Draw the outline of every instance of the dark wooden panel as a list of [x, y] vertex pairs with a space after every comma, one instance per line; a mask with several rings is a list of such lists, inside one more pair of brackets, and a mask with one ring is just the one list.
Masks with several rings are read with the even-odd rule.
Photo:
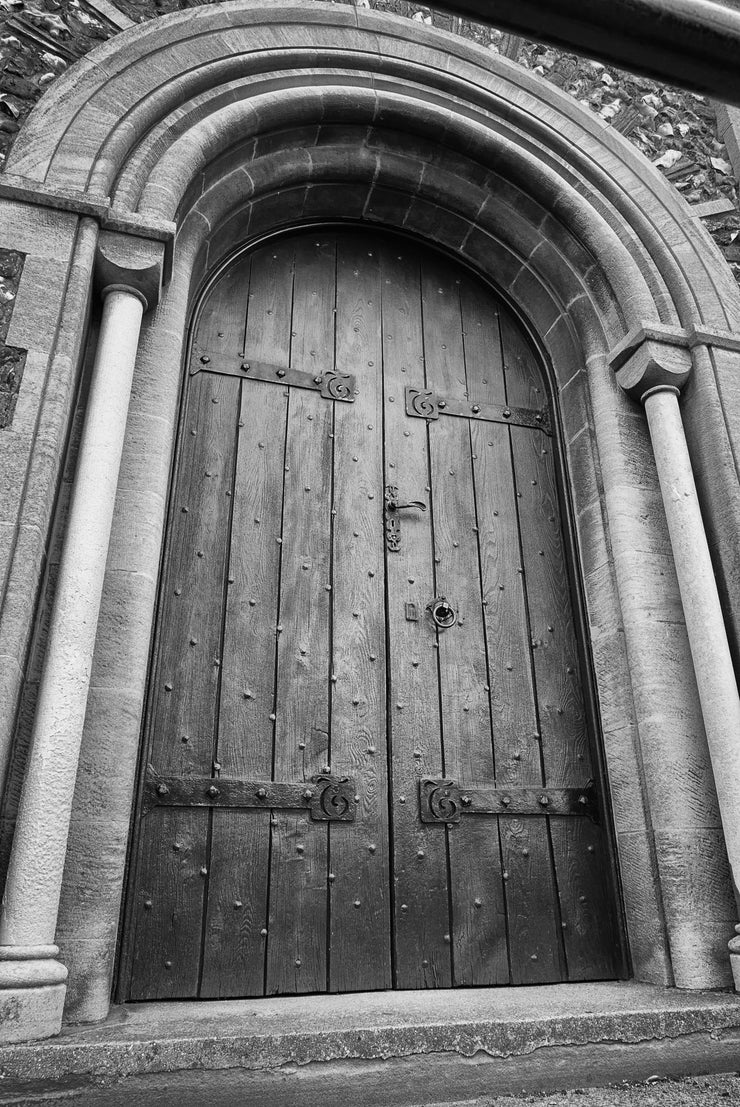
[[[285, 388], [248, 379], [242, 386], [222, 665], [217, 761], [224, 776], [270, 779], [272, 773], [277, 613], [282, 515], [282, 494], [287, 403]], [[270, 826], [270, 811], [220, 811], [213, 814], [208, 905], [201, 990], [203, 997], [262, 995], [264, 989]], [[288, 362], [293, 274], [293, 246], [288, 242], [257, 251], [253, 256], [250, 281], [241, 287], [225, 286], [224, 324], [238, 303], [247, 322], [246, 335], [232, 335], [233, 352], [251, 358]]]
[[[593, 776], [581, 681], [581, 674], [559, 504], [552, 443], [542, 435], [519, 428], [510, 429], [519, 501], [520, 523], [538, 701], [543, 765], [547, 785], [579, 786]], [[608, 873], [599, 846], [603, 831], [586, 820], [552, 819], [550, 825], [568, 975], [571, 980], [596, 979], [615, 975], [618, 950], [613, 909], [607, 886]], [[535, 383], [537, 369], [534, 354], [517, 329], [508, 319], [501, 325], [506, 363], [521, 367], [521, 375], [506, 374], [510, 400], [515, 403], [531, 402], [532, 396], [542, 396], [542, 385]]]
[[[436, 592], [446, 596], [459, 613], [456, 625], [438, 635], [438, 649], [445, 774], [460, 779], [494, 783], [488, 668], [482, 607], [476, 505], [472, 471], [471, 430], [469, 420], [441, 419], [429, 427], [432, 486]], [[488, 985], [508, 982], [509, 972], [497, 820], [469, 820], [449, 829], [450, 886], [452, 897], [454, 984]], [[468, 389], [460, 298], [460, 284], [452, 267], [431, 257], [424, 259], [422, 275], [426, 385], [456, 400], [467, 399]], [[470, 372], [479, 370], [473, 361]]]
[[[333, 405], [317, 394], [291, 388], [289, 400], [284, 481], [283, 530], [279, 537], [282, 548], [280, 607], [276, 630], [278, 646], [274, 770], [276, 780], [304, 780], [324, 769], [328, 758], [331, 583], [331, 503], [333, 460]], [[311, 823], [307, 814], [277, 811], [272, 815], [271, 865], [267, 963], [267, 994], [324, 991], [327, 987], [326, 937], [328, 886], [327, 827]], [[334, 368], [335, 244], [331, 236], [302, 237], [296, 244], [292, 331], [291, 364], [298, 369], [321, 372]]]
[[134, 1001], [173, 998], [190, 998], [197, 994], [201, 946], [201, 924], [207, 865], [209, 811], [156, 810], [144, 817], [141, 832], [141, 857], [131, 914], [131, 984], [128, 998]]
[[[160, 651], [154, 677], [154, 708], [151, 720], [150, 760], [157, 771], [171, 775], [210, 774], [213, 757], [221, 646], [221, 630], [239, 388], [238, 381], [203, 374], [192, 379], [181, 433], [180, 464], [169, 539], [169, 563], [160, 623]], [[141, 896], [137, 891], [134, 909], [145, 929], [136, 928], [131, 998], [182, 998], [198, 994], [210, 814], [181, 810], [163, 815], [154, 812], [142, 825], [137, 880], [139, 888], [156, 890], [155, 906], [142, 915]], [[213, 316], [205, 317], [202, 332], [217, 325]], [[156, 919], [162, 920], [162, 929], [156, 930]]]
[[[155, 774], [201, 781], [225, 779], [290, 783], [286, 796], [325, 770], [357, 781], [354, 823], [318, 824], [304, 810], [151, 808], [142, 818], [128, 946], [132, 999], [206, 997], [537, 982], [612, 977], [619, 969], [616, 917], [610, 891], [606, 835], [586, 818], [486, 814], [452, 825], [420, 822], [419, 778], [455, 778], [476, 787], [476, 804], [496, 789], [578, 788], [594, 776], [552, 439], [537, 430], [463, 417], [427, 421], [405, 414], [405, 387], [433, 388], [456, 404], [542, 408], [547, 396], [538, 359], [508, 312], [482, 283], [408, 242], [321, 231], [274, 241], [238, 261], [215, 285], [198, 324], [190, 365], [202, 369], [188, 381], [170, 522], [151, 700], [149, 759]], [[243, 358], [316, 376], [333, 370], [357, 376], [354, 403], [336, 403], [317, 392], [225, 373]], [[384, 548], [384, 487], [395, 484], [401, 501], [426, 501], [429, 511], [400, 513], [401, 550]], [[425, 607], [439, 593], [458, 610], [458, 625], [437, 635]]]
[[[496, 782], [500, 787], [542, 782], [536, 706], [513, 474], [509, 427], [472, 423], [471, 435], [479, 533], [481, 588], [489, 666], [490, 701]], [[512, 983], [533, 983], [563, 979], [557, 897], [548, 832], [545, 822], [507, 818], [501, 820], [499, 830], [503, 861], [504, 891]], [[492, 404], [506, 402], [507, 397], [498, 316], [493, 298], [479, 283], [464, 280], [461, 289], [465, 335], [465, 349], [470, 399]], [[516, 362], [506, 372], [521, 373]], [[530, 363], [524, 367], [529, 383]]]
[[383, 431], [380, 268], [377, 251], [366, 237], [341, 236], [337, 247], [336, 368], [356, 376], [358, 394], [353, 405], [336, 404], [334, 420], [334, 492], [332, 656], [331, 761], [334, 774], [355, 778], [359, 799], [354, 826], [330, 827], [330, 991], [391, 988], [389, 840], [388, 836], [383, 525]]
[[[443, 772], [436, 641], [434, 632], [425, 614], [425, 605], [435, 594], [431, 512], [403, 515], [400, 551], [387, 553], [387, 588], [388, 600], [391, 809], [393, 824], [394, 912], [396, 985], [401, 988], [448, 987], [452, 982], [447, 860], [444, 828], [423, 828], [417, 809], [418, 778]], [[381, 250], [383, 305], [383, 353], [385, 388], [386, 482], [398, 486], [402, 501], [418, 499], [430, 504], [427, 428], [424, 422], [406, 417], [402, 398], [406, 385], [424, 386], [419, 257], [412, 245], [385, 242]], [[405, 603], [415, 603], [420, 619], [413, 623], [405, 619]]]
[[215, 747], [214, 735], [220, 667], [223, 596], [226, 574], [235, 442], [239, 415], [239, 382], [226, 378], [202, 373], [191, 380], [181, 436], [180, 463], [168, 550], [168, 576], [160, 617], [160, 654], [155, 680], [150, 759], [157, 770], [175, 775], [210, 772]]

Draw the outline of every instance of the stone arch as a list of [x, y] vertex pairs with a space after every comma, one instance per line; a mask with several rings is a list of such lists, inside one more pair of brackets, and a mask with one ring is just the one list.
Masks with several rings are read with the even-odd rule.
[[[135, 243], [166, 242], [171, 276], [142, 333], [83, 744], [59, 924], [59, 942], [71, 973], [70, 1004], [73, 1018], [98, 1018], [107, 1011], [168, 478], [187, 319], [201, 283], [238, 245], [266, 232], [336, 217], [403, 230], [447, 249], [500, 288], [536, 336], [551, 366], [561, 413], [635, 975], [640, 979], [704, 988], [729, 982], [724, 945], [734, 919], [714, 787], [645, 417], [617, 386], [609, 361], [615, 349], [647, 332], [694, 353], [694, 373], [683, 408], [721, 587], [730, 590], [740, 530], [737, 510], [723, 510], [737, 476], [726, 411], [740, 401], [729, 389], [736, 353], [725, 335], [740, 324], [740, 295], [713, 242], [690, 217], [681, 199], [625, 140], [560, 91], [508, 62], [456, 38], [363, 9], [317, 3], [265, 5], [239, 1], [195, 9], [131, 29], [97, 49], [51, 87], [16, 143], [7, 172], [25, 188], [83, 200], [103, 224], [103, 236], [132, 235]], [[105, 818], [105, 868], [90, 865], [90, 824], [98, 829]], [[685, 886], [697, 883], [705, 910], [697, 939]], [[133, 527], [145, 537], [134, 551], [128, 538]], [[719, 466], [720, 480], [700, 479]], [[94, 802], [85, 790], [95, 780]]]

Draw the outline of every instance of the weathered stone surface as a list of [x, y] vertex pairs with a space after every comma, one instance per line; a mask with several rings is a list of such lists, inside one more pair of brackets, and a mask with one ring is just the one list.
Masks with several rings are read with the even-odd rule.
[[668, 931], [671, 937], [672, 957], [676, 986], [683, 988], [694, 988], [701, 979], [701, 987], [731, 987], [733, 982], [726, 950], [729, 939], [733, 937], [737, 911], [732, 892], [732, 882], [723, 841], [719, 830], [708, 828], [688, 835], [670, 831], [657, 831], [655, 837], [656, 853], [661, 879]]
[[25, 255], [17, 251], [0, 249], [0, 430], [9, 426], [12, 422], [25, 364], [26, 350], [5, 344], [22, 272]]
[[124, 287], [134, 289], [143, 297], [148, 311], [159, 302], [163, 277], [164, 247], [161, 243], [128, 235], [106, 231], [100, 236], [96, 260], [95, 279], [97, 287], [104, 293], [107, 288]]
[[[0, 433], [0, 519], [9, 525], [8, 569], [4, 584], [7, 599], [0, 609], [0, 653], [12, 654], [22, 668], [25, 664], [58, 481], [63, 461], [67, 427], [74, 394], [75, 374], [84, 338], [89, 279], [92, 256], [83, 233], [75, 245], [77, 219], [61, 212], [50, 212], [27, 205], [3, 202], [0, 235], [7, 242], [12, 225], [16, 245], [26, 253], [25, 276], [35, 273], [45, 294], [40, 296], [37, 285], [21, 278], [8, 336], [12, 344], [28, 348], [22, 388], [18, 397], [13, 425]], [[19, 689], [5, 705], [0, 728], [0, 775], [6, 772]]]
[[641, 828], [638, 832], [622, 831], [617, 834], [618, 854], [623, 873], [630, 875], [623, 885], [624, 906], [630, 921], [630, 949], [635, 980], [672, 987], [674, 981], [669, 942], [666, 935], [665, 915], [661, 894], [659, 873], [653, 843]]
[[[129, 668], [136, 691], [133, 705], [91, 698], [79, 780], [88, 785], [78, 796], [70, 854], [62, 928], [80, 953], [70, 1006], [90, 1016], [110, 975], [114, 943], [84, 956], [110, 927], [120, 898], [125, 838], [119, 820], [95, 819], [113, 797], [126, 810], [131, 795], [138, 715], [143, 693], [184, 330], [189, 263], [200, 241], [213, 264], [249, 235], [289, 225], [306, 213], [329, 218], [348, 199], [367, 223], [399, 223], [438, 244], [445, 244], [508, 290], [518, 309], [546, 333], [556, 381], [562, 384], [577, 521], [585, 531], [580, 548], [589, 561], [586, 608], [593, 627], [613, 636], [614, 653], [594, 651], [604, 710], [607, 762], [615, 760], [614, 798], [641, 781], [641, 757], [645, 757], [647, 787], [626, 811], [620, 831], [633, 835], [635, 870], [626, 880], [628, 925], [639, 972], [665, 977], [667, 960], [648, 822], [671, 833], [717, 827], [691, 670], [676, 602], [644, 423], [618, 389], [603, 360], [623, 322], [647, 302], [656, 319], [691, 313], [692, 259], [705, 257], [702, 235], [680, 231], [684, 211], [654, 179], [644, 188], [645, 164], [563, 97], [477, 51], [422, 30], [417, 42], [403, 36], [397, 23], [351, 9], [270, 7], [233, 5], [185, 14], [130, 34], [119, 49], [104, 46], [99, 66], [80, 67], [78, 87], [67, 78], [43, 108], [38, 150], [19, 146], [18, 161], [40, 177], [48, 166], [60, 181], [88, 180], [102, 193], [120, 170], [126, 175], [125, 201], [133, 206], [143, 194], [168, 213], [199, 196], [189, 254], [180, 255], [166, 300], [144, 328], [109, 568], [118, 573], [98, 641], [99, 687], [120, 687], [116, 673]], [[262, 154], [241, 191], [235, 151], [228, 153], [231, 178], [208, 177], [208, 158], [219, 157], [250, 111], [208, 112], [209, 87], [228, 78], [247, 100], [258, 53], [279, 47], [289, 76], [279, 74], [243, 155]], [[356, 150], [336, 132], [308, 155], [289, 150], [300, 97], [302, 124], [317, 137], [319, 119], [363, 130], [373, 121], [373, 146]], [[312, 59], [313, 71], [296, 78], [309, 49], [340, 49], [354, 83], [315, 91], [329, 67], [320, 51]], [[495, 162], [504, 185], [491, 210], [472, 216], [475, 187], [464, 176], [469, 159], [479, 182]], [[392, 140], [380, 141], [386, 126], [409, 134], [409, 149], [432, 150], [434, 171], [424, 175]], [[681, 920], [684, 901], [676, 883], [671, 939], [677, 951], [697, 933]], [[697, 284], [710, 318], [730, 317], [723, 304], [724, 285]], [[710, 942], [724, 925], [724, 903], [710, 897], [700, 926]], [[125, 752], [114, 782], [115, 711], [120, 711]], [[587, 393], [572, 386], [574, 372], [593, 351]], [[80, 110], [68, 133], [53, 135], [53, 114]], [[69, 352], [60, 364], [67, 390], [78, 364]], [[475, 87], [475, 104], [444, 98]], [[50, 478], [42, 482], [40, 519], [47, 513]], [[107, 866], [94, 867], [91, 843], [107, 854]], [[541, 246], [546, 211], [553, 242]], [[68, 394], [63, 388], [57, 412], [61, 427]], [[381, 102], [373, 95], [380, 70], [385, 90]], [[157, 448], [148, 452], [146, 428], [157, 433]], [[80, 338], [82, 311], [68, 325]], [[635, 713], [640, 732], [620, 726]], [[87, 826], [96, 828], [97, 842], [83, 836]], [[144, 47], [160, 51], [154, 67]], [[156, 142], [136, 144], [157, 129]], [[666, 781], [673, 799], [660, 800]], [[128, 638], [115, 640], [124, 621]]]
[[676, 345], [646, 339], [621, 365], [617, 371], [617, 380], [627, 393], [635, 400], [642, 400], [647, 391], [660, 387], [669, 387], [679, 390], [687, 383], [692, 367], [689, 351]]
[[38, 1040], [56, 1036], [61, 1028], [65, 989], [63, 983], [44, 987], [8, 988], [0, 990], [0, 1041], [7, 1043], [27, 1040], [31, 1038]]
[[[176, 1074], [197, 1069], [201, 1089], [221, 1073], [227, 1102], [250, 1102], [253, 1091], [259, 1100], [275, 1105], [306, 1103], [307, 1078], [311, 1101], [318, 1095], [332, 1107], [346, 1102], [348, 1085], [364, 1104], [425, 1104], [437, 1099], [441, 1088], [469, 1098], [499, 1090], [573, 1086], [591, 1066], [590, 1084], [621, 1079], [629, 1060], [629, 1074], [692, 1071], [703, 1054], [705, 1070], [726, 1065], [735, 1054], [740, 1015], [736, 998], [724, 995], [691, 995], [638, 984], [585, 984], [502, 990], [478, 989], [446, 994], [445, 1017], [440, 1019], [436, 997], [429, 993], [363, 994], [361, 1018], [357, 1014], [358, 997], [291, 998], [244, 1001], [128, 1005], [101, 1028], [69, 1029], [54, 1043], [5, 1047], [0, 1053], [4, 1092], [17, 1094], [37, 1080], [59, 1081], [58, 1088], [86, 1082], [91, 1071], [98, 1082], [141, 1076], [166, 1076], [183, 1088]], [[229, 1099], [227, 1076], [245, 1099]], [[396, 1090], [393, 1072], [406, 1073]], [[223, 1034], [223, 1019], [228, 1019], [229, 1034]], [[631, 1047], [623, 1054], [615, 1042]]]

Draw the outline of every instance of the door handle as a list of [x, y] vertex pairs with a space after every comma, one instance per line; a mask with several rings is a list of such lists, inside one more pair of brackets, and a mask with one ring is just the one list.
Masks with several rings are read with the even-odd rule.
[[426, 511], [428, 507], [421, 501], [411, 501], [400, 504], [398, 498], [399, 493], [397, 486], [388, 484], [385, 489], [385, 505], [386, 509], [385, 522], [386, 545], [389, 550], [396, 552], [400, 549], [401, 535], [399, 513], [403, 511], [413, 510]]
[[427, 505], [420, 501], [411, 501], [407, 503], [398, 503], [392, 500], [387, 505], [389, 511], [398, 512], [405, 510], [415, 510], [427, 511]]

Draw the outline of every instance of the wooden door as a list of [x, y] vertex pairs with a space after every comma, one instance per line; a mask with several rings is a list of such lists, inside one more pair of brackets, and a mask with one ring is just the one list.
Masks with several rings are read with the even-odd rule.
[[519, 325], [490, 289], [453, 263], [404, 239], [321, 229], [276, 239], [238, 258], [210, 289], [198, 317], [188, 365], [153, 663], [137, 838], [132, 866], [120, 994], [131, 1000], [530, 983], [615, 977], [623, 968], [604, 815], [583, 691], [585, 660], [577, 637], [558, 487], [554, 423], [537, 357]]

